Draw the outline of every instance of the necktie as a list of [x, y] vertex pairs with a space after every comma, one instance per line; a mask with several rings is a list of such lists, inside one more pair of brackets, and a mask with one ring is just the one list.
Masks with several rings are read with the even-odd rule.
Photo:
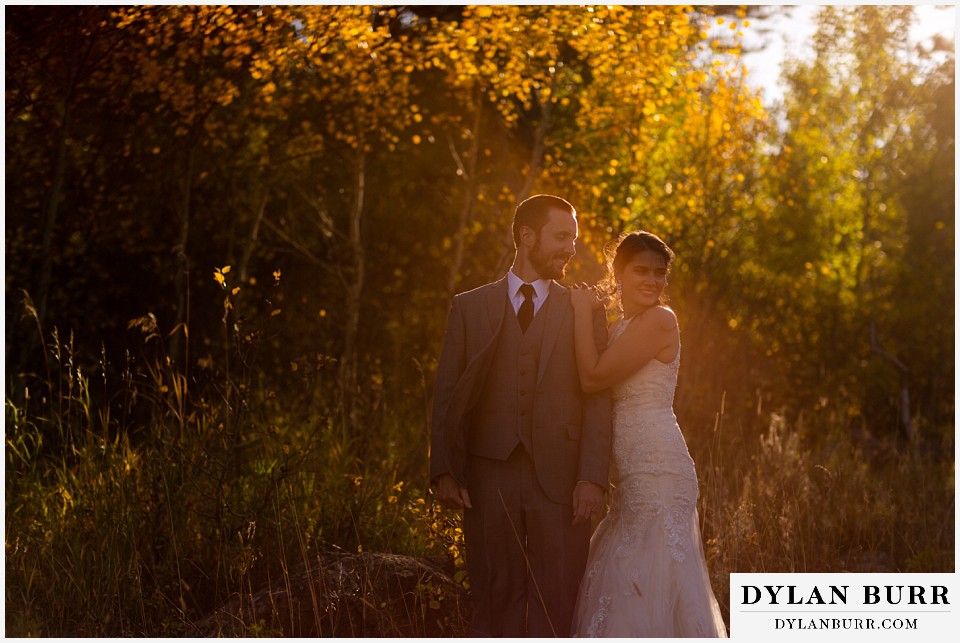
[[517, 315], [522, 331], [525, 333], [534, 315], [534, 308], [532, 298], [535, 292], [533, 286], [526, 283], [520, 286], [519, 290], [524, 297], [524, 300], [519, 308]]

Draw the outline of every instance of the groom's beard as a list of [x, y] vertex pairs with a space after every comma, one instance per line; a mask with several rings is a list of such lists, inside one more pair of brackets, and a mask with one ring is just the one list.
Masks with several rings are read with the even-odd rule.
[[547, 255], [542, 252], [539, 237], [530, 251], [529, 261], [541, 278], [545, 279], [562, 280], [565, 276], [567, 264], [572, 256], [572, 255], [566, 252], [558, 252], [551, 255]]

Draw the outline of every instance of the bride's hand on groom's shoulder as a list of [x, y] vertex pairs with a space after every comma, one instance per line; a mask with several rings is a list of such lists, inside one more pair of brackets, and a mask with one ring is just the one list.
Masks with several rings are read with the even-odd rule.
[[593, 310], [601, 308], [603, 305], [598, 296], [596, 288], [585, 283], [573, 285], [570, 290], [571, 294], [571, 300], [574, 307], [578, 307], [583, 306]]

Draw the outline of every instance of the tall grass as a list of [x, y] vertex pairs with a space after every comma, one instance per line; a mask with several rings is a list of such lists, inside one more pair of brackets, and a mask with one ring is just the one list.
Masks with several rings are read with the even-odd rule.
[[[374, 551], [438, 556], [453, 561], [442, 541], [454, 533], [436, 522], [435, 509], [406, 478], [411, 466], [368, 446], [380, 442], [379, 435], [365, 435], [365, 454], [359, 457], [360, 438], [349, 438], [335, 423], [337, 402], [328, 395], [329, 359], [312, 359], [313, 368], [298, 368], [297, 379], [285, 393], [266, 386], [252, 369], [244, 370], [244, 353], [253, 347], [234, 337], [231, 373], [213, 364], [190, 378], [171, 366], [155, 319], [148, 315], [130, 324], [144, 336], [144, 351], [135, 358], [129, 354], [118, 381], [109, 382], [103, 349], [98, 363], [86, 365], [78, 348], [54, 331], [44, 349], [49, 371], [31, 378], [19, 392], [14, 385], [6, 402], [6, 633], [18, 636], [159, 636], [183, 634], [221, 605], [271, 585], [282, 589], [299, 569], [309, 569], [320, 553]], [[247, 635], [284, 633], [255, 623], [239, 632]], [[422, 587], [424, 606], [443, 599], [433, 587]], [[372, 432], [398, 430], [368, 423]]]
[[878, 572], [952, 572], [954, 568], [954, 521], [955, 505], [953, 445], [919, 441], [909, 445], [852, 432], [834, 416], [789, 421], [780, 413], [735, 419], [738, 423], [765, 421], [767, 426], [735, 434], [719, 426], [692, 439], [691, 449], [698, 464], [701, 487], [700, 502], [706, 552], [714, 589], [725, 612], [729, 613], [729, 573]]
[[[157, 323], [148, 315], [132, 324], [143, 336], [143, 351], [128, 357], [116, 380], [111, 382], [104, 347], [91, 360], [54, 330], [45, 345], [46, 369], [11, 389], [6, 403], [6, 633], [15, 636], [156, 636], [188, 634], [218, 608], [233, 601], [238, 606], [264, 588], [289, 589], [323, 554], [381, 552], [434, 557], [450, 567], [457, 583], [468, 587], [458, 520], [440, 512], [425, 492], [424, 392], [406, 408], [370, 410], [354, 435], [339, 426], [331, 359], [304, 357], [288, 385], [274, 387], [251, 365], [255, 343], [244, 343], [244, 333], [225, 333], [224, 353], [230, 351], [230, 370], [204, 359], [189, 377], [169, 361]], [[735, 415], [721, 408], [714, 427], [685, 427], [701, 480], [700, 508], [706, 553], [716, 594], [726, 612], [730, 572], [953, 571], [954, 469], [952, 444], [901, 444], [851, 433], [839, 418], [819, 415], [807, 420], [771, 413]], [[447, 636], [463, 635], [464, 620], [458, 609], [438, 620], [442, 604], [456, 599], [440, 586], [418, 583], [418, 626], [426, 633], [429, 620]], [[232, 632], [247, 635], [290, 634], [288, 623], [253, 619]], [[319, 632], [334, 633], [319, 620], [333, 609], [312, 592], [300, 599], [310, 602]], [[369, 394], [383, 398], [371, 381]]]

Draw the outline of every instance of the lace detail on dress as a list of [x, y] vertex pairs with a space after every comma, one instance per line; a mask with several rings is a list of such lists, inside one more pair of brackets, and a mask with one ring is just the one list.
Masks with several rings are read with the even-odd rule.
[[679, 494], [674, 498], [678, 501], [670, 509], [665, 518], [664, 524], [667, 534], [667, 542], [673, 559], [682, 563], [685, 559], [686, 553], [687, 535], [690, 529], [690, 519], [691, 513], [695, 508], [684, 495]]
[[604, 636], [606, 620], [611, 601], [610, 597], [604, 596], [599, 599], [599, 608], [594, 614], [587, 631], [587, 636], [592, 638]]
[[[610, 508], [591, 539], [590, 554], [574, 620], [574, 636], [638, 637], [726, 636], [726, 628], [710, 586], [702, 551], [696, 508], [698, 489], [696, 470], [672, 408], [680, 360], [679, 352], [669, 365], [654, 359], [613, 390], [613, 448]], [[611, 344], [630, 322], [623, 319], [611, 330]]]

